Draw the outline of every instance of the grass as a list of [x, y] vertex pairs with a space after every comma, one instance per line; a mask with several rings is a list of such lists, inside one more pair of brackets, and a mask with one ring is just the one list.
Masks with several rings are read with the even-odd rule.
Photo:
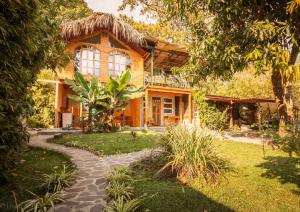
[[4, 185], [0, 185], [0, 211], [15, 211], [15, 203], [13, 195], [13, 190], [15, 192], [18, 203], [19, 203], [33, 197], [27, 190], [37, 194], [41, 195], [45, 193], [40, 187], [43, 182], [42, 180], [43, 174], [51, 174], [55, 170], [62, 170], [64, 165], [68, 166], [70, 168], [72, 167], [71, 162], [68, 157], [58, 153], [52, 151], [44, 150], [37, 148], [30, 148], [20, 153], [20, 161], [17, 161], [17, 165], [15, 169], [10, 173], [10, 182]]
[[90, 134], [74, 135], [66, 136], [61, 139], [53, 140], [53, 142], [67, 146], [75, 147], [87, 150], [92, 152], [99, 156], [106, 155], [110, 155], [140, 151], [141, 150], [158, 146], [159, 136], [155, 132], [149, 131], [138, 131], [135, 139], [132, 135], [130, 131], [120, 131], [122, 132], [106, 133], [98, 133]]
[[159, 177], [155, 176], [156, 171], [163, 165], [163, 161], [159, 159], [146, 160], [140, 164], [133, 167], [133, 175], [135, 182], [135, 195], [139, 196], [145, 193], [155, 196], [145, 201], [141, 211], [148, 209], [151, 211], [177, 212], [188, 211], [270, 211], [300, 211], [300, 160], [295, 158], [289, 158], [287, 154], [280, 151], [268, 149], [264, 160], [261, 146], [258, 145], [226, 141], [216, 142], [222, 152], [223, 157], [227, 158], [231, 161], [233, 168], [237, 171], [227, 174], [227, 181], [222, 182], [219, 186], [214, 187], [206, 185], [181, 185], [173, 178]]

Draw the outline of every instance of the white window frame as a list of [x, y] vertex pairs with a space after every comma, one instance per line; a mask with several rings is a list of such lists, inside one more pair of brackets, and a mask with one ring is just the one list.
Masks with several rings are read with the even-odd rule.
[[[166, 115], [173, 115], [175, 114], [175, 110], [174, 103], [175, 105], [174, 97], [163, 97], [163, 114]], [[165, 109], [171, 109], [172, 111], [171, 113], [167, 113], [166, 114]], [[165, 99], [170, 99], [173, 101], [171, 102], [165, 102]], [[165, 108], [165, 105], [172, 105], [172, 107], [170, 108]]]
[[[91, 75], [100, 76], [101, 68], [101, 63], [100, 65], [101, 58], [101, 54], [100, 50], [92, 45], [84, 45], [77, 47], [75, 51], [75, 69], [84, 75]], [[87, 53], [86, 58], [83, 58], [83, 51], [86, 51]], [[97, 54], [99, 58], [95, 58]], [[91, 58], [89, 57], [92, 56]], [[84, 62], [85, 64], [82, 63]]]
[[[117, 50], [113, 50], [109, 53], [108, 58], [108, 70], [109, 76], [116, 77], [120, 76], [127, 68], [127, 66], [131, 66], [132, 62], [131, 57], [124, 51]], [[125, 59], [125, 63], [123, 65], [122, 61], [116, 61], [116, 57], [119, 57], [120, 60], [122, 56], [123, 59]], [[124, 66], [124, 68], [120, 68], [123, 66]], [[112, 57], [112, 62], [111, 60]]]

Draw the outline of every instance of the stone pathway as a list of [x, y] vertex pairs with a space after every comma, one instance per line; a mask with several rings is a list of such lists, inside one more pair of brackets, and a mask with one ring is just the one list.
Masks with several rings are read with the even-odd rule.
[[87, 151], [75, 148], [69, 147], [47, 142], [47, 140], [54, 137], [50, 135], [38, 135], [31, 137], [29, 145], [42, 148], [56, 151], [70, 156], [72, 161], [76, 166], [78, 170], [76, 182], [70, 187], [64, 190], [62, 196], [63, 202], [57, 205], [48, 211], [63, 212], [101, 212], [106, 205], [106, 190], [107, 183], [106, 176], [113, 167], [128, 165], [133, 162], [146, 157], [152, 154], [154, 150], [143, 150], [143, 151], [104, 157], [99, 157]]

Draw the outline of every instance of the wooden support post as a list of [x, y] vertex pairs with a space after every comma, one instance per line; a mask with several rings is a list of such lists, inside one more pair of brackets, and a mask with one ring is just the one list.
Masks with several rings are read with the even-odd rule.
[[192, 94], [189, 94], [188, 97], [189, 112], [189, 123], [192, 124]]
[[59, 117], [58, 108], [58, 104], [59, 100], [58, 102], [59, 92], [59, 83], [57, 82], [55, 82], [55, 87], [56, 85], [55, 90], [55, 109], [54, 107], [55, 111], [55, 119], [54, 126], [55, 128], [59, 128]]
[[84, 104], [80, 103], [80, 115], [79, 113], [80, 119], [83, 115], [83, 105]]
[[182, 125], [183, 115], [183, 109], [182, 105], [183, 107], [182, 102], [182, 94], [179, 98], [179, 111], [180, 125]]
[[151, 68], [150, 66], [151, 70], [151, 75], [150, 80], [151, 78], [151, 83], [149, 84], [153, 85], [153, 79], [154, 65], [154, 49], [151, 49]]
[[149, 101], [148, 102], [149, 96], [148, 91], [146, 88], [145, 95], [145, 112], [144, 116], [145, 114], [144, 121], [144, 126], [148, 127], [147, 126], [148, 122], [148, 117], [149, 103], [148, 105]]
[[229, 127], [232, 128], [234, 124], [233, 116], [234, 110], [233, 112], [234, 108], [233, 106], [234, 106], [232, 101], [230, 105], [231, 117], [230, 118]]

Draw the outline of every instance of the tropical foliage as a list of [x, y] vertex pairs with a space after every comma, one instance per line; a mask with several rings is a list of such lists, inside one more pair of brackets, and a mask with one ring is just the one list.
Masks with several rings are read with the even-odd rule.
[[166, 153], [167, 162], [161, 170], [164, 171], [175, 173], [179, 181], [184, 184], [195, 181], [202, 183], [206, 183], [214, 185], [219, 184], [226, 171], [230, 170], [228, 161], [218, 156], [217, 148], [213, 143], [213, 138], [206, 130], [189, 128], [177, 126], [179, 127], [169, 128], [162, 136], [162, 144]]
[[105, 95], [105, 91], [103, 86], [94, 76], [90, 81], [86, 81], [82, 75], [78, 72], [74, 72], [74, 77], [75, 81], [69, 80], [70, 79], [65, 79], [65, 81], [72, 89], [77, 95], [73, 95], [69, 94], [68, 96], [69, 98], [82, 103], [84, 107], [88, 110], [88, 132], [91, 132], [93, 129], [93, 110], [96, 110], [96, 108], [103, 108], [104, 104], [104, 99], [105, 101], [108, 97], [109, 96]]
[[221, 111], [214, 106], [212, 105], [208, 105], [210, 104], [205, 101], [205, 95], [197, 91], [196, 90], [193, 95], [195, 103], [196, 103], [198, 111], [198, 117], [200, 122], [200, 126], [215, 130], [223, 130], [226, 125], [227, 119], [228, 119], [227, 114], [227, 109], [221, 112]]
[[[53, 70], [65, 65], [71, 57], [65, 51], [65, 43], [61, 40], [60, 33], [60, 28], [61, 20], [56, 19], [61, 13], [60, 9], [64, 8], [64, 13], [71, 8], [75, 12], [72, 14], [80, 13], [77, 7], [68, 1], [40, 0], [33, 1], [29, 0], [0, 0], [0, 45], [1, 49], [0, 56], [1, 58], [0, 65], [1, 76], [0, 85], [1, 94], [0, 103], [0, 182], [8, 180], [5, 176], [6, 171], [12, 163], [14, 153], [18, 150], [20, 146], [29, 139], [23, 124], [24, 120], [31, 112], [32, 101], [29, 94], [31, 85], [35, 82], [36, 76], [41, 69], [45, 67]], [[78, 0], [77, 3], [81, 2], [85, 4], [82, 0]], [[61, 6], [57, 7], [58, 2]]]
[[131, 212], [136, 211], [144, 200], [145, 199], [145, 195], [135, 198], [133, 196], [134, 187], [133, 184], [133, 180], [129, 168], [119, 167], [121, 168], [116, 168], [112, 170], [108, 179], [109, 179], [109, 184], [107, 188], [107, 190], [109, 197], [113, 199], [105, 209], [105, 211], [110, 212]]
[[125, 107], [128, 102], [130, 95], [138, 91], [138, 90], [129, 85], [131, 78], [131, 74], [129, 70], [125, 70], [120, 76], [115, 79], [111, 77], [109, 79], [105, 86], [102, 85], [98, 79], [94, 78], [88, 81], [85, 80], [81, 73], [77, 72], [74, 73], [74, 77], [75, 81], [67, 79], [65, 81], [73, 90], [77, 95], [68, 95], [68, 97], [74, 100], [82, 103], [88, 112], [88, 132], [92, 131], [96, 124], [97, 123], [92, 123], [97, 120], [96, 116], [100, 116], [101, 120], [105, 122], [104, 125], [102, 122], [102, 126], [106, 125], [105, 123], [108, 122], [113, 129], [114, 127], [114, 112], [120, 110]]
[[[32, 128], [47, 127], [52, 127], [54, 124], [54, 114], [55, 94], [54, 92], [55, 88], [55, 84], [41, 81], [37, 81], [30, 89], [33, 101], [33, 110], [32, 115], [29, 116], [27, 120], [27, 125]], [[50, 70], [43, 70], [38, 74], [37, 78], [41, 80], [51, 80], [53, 77], [53, 72]]]

